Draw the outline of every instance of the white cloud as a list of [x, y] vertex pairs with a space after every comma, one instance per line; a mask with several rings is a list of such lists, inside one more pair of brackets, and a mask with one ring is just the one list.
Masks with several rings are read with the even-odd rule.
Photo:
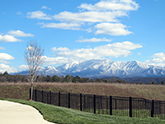
[[10, 60], [14, 59], [14, 57], [6, 53], [0, 53], [0, 60]]
[[43, 56], [44, 60], [44, 65], [50, 65], [63, 64], [69, 61], [68, 60], [68, 59], [64, 57], [51, 57]]
[[73, 22], [90, 22], [94, 23], [99, 22], [117, 22], [118, 20], [117, 21], [116, 16], [126, 16], [126, 13], [121, 13], [120, 11], [114, 12], [84, 12], [74, 13], [65, 11], [58, 14], [59, 15], [54, 15], [54, 19], [62, 21]]
[[0, 72], [4, 72], [8, 70], [9, 68], [10, 70], [10, 66], [4, 64], [0, 64]]
[[51, 49], [53, 52], [60, 51], [65, 51], [66, 52], [71, 50], [66, 47], [60, 47], [58, 48], [54, 47]]
[[14, 57], [6, 53], [0, 53], [0, 72], [3, 73], [6, 71], [9, 73], [13, 73], [17, 71], [16, 68], [10, 67], [8, 64], [7, 66], [7, 62], [9, 65], [9, 61], [8, 63], [7, 60], [11, 60], [16, 59]]
[[33, 50], [35, 49], [31, 46], [30, 46], [25, 49], [29, 51]]
[[16, 31], [12, 30], [7, 33], [13, 36], [20, 37], [34, 37], [34, 35], [29, 33], [24, 33], [23, 31], [17, 30]]
[[97, 34], [106, 34], [116, 36], [123, 35], [127, 35], [133, 33], [124, 28], [128, 27], [120, 23], [99, 23], [101, 24], [97, 24], [95, 27], [96, 30], [98, 30], [94, 33]]
[[87, 4], [85, 3], [80, 5], [78, 8], [88, 10], [84, 12], [81, 11], [77, 13], [74, 13], [66, 11], [62, 12], [58, 14], [54, 15], [54, 19], [62, 21], [69, 21], [86, 22], [94, 22], [92, 23], [101, 22], [116, 22], [118, 21], [117, 17], [127, 16], [128, 11], [137, 10], [139, 6], [138, 5], [138, 4], [131, 0], [103, 0], [93, 5], [91, 4]]
[[53, 19], [42, 11], [34, 11], [32, 12], [28, 12], [27, 15], [28, 18], [37, 19], [50, 20], [51, 20]]
[[86, 39], [82, 39], [75, 41], [78, 42], [111, 42], [112, 40], [113, 39], [108, 39], [104, 37], [105, 38], [96, 38]]
[[23, 41], [19, 39], [18, 39], [11, 35], [7, 35], [9, 34], [5, 35], [0, 35], [0, 41], [8, 42], [12, 42]]
[[[83, 24], [90, 23], [99, 23], [93, 27], [96, 29], [95, 34], [106, 34], [115, 36], [124, 35], [128, 35], [132, 33], [132, 32], [128, 30], [126, 25], [121, 24], [117, 17], [121, 17], [126, 16], [128, 15], [128, 11], [135, 10], [137, 10], [139, 6], [134, 2], [131, 0], [114, 0], [112, 1], [103, 1], [99, 2], [94, 5], [88, 4], [82, 4], [77, 8], [85, 9], [89, 10], [84, 12], [81, 11], [77, 13], [74, 13], [66, 11], [60, 13], [56, 15], [54, 15], [54, 19], [61, 21], [68, 22], [85, 23]], [[90, 27], [90, 32], [92, 31]], [[100, 11], [95, 11], [98, 10]]]
[[46, 9], [51, 10], [51, 8], [49, 8], [46, 6], [42, 6], [41, 10], [42, 9]]
[[93, 5], [91, 4], [87, 4], [85, 3], [80, 5], [78, 8], [80, 8], [92, 11], [100, 11], [115, 10], [121, 10], [126, 11], [137, 10], [139, 7], [139, 5], [132, 0], [103, 0]]
[[165, 67], [165, 53], [161, 52], [162, 53], [156, 53], [151, 57], [154, 59], [150, 60], [146, 60], [145, 63], [152, 65], [163, 66]]
[[9, 73], [12, 73], [17, 72], [16, 68], [11, 67], [8, 65], [4, 64], [0, 64], [0, 72], [3, 73], [6, 71]]
[[5, 64], [0, 64], [0, 72], [3, 73], [6, 71], [10, 70], [10, 66]]
[[143, 47], [139, 44], [135, 44], [131, 42], [127, 41], [124, 42], [120, 43], [118, 43], [108, 44], [103, 46], [99, 46], [92, 49], [93, 48], [83, 49], [85, 48], [79, 49], [71, 50], [65, 47], [64, 48], [60, 47], [61, 48], [55, 48], [57, 47], [52, 48], [52, 51], [56, 52], [55, 56], [60, 57], [62, 57], [68, 60], [69, 61], [83, 61], [93, 59], [100, 59], [108, 57], [115, 57], [115, 58], [123, 56], [125, 57], [129, 55], [131, 53], [131, 49], [132, 50]]
[[77, 23], [51, 23], [43, 24], [45, 23], [41, 23], [39, 24], [43, 26], [40, 27], [45, 28], [55, 28], [66, 29], [79, 30], [81, 25]]
[[[78, 12], [74, 12], [64, 11], [59, 13], [52, 16], [48, 15], [42, 11], [27, 12], [28, 18], [34, 18], [38, 19], [51, 20], [53, 19], [58, 21], [61, 23], [50, 23], [44, 24], [46, 23], [40, 23], [42, 28], [59, 28], [63, 29], [80, 30], [90, 32], [92, 32], [94, 28], [97, 30], [94, 34], [103, 34], [119, 36], [120, 35], [128, 35], [132, 33], [133, 32], [126, 30], [127, 26], [120, 23], [120, 17], [128, 16], [129, 12], [132, 11], [136, 10], [140, 7], [137, 3], [132, 0], [101, 0], [101, 1], [94, 4], [88, 4], [84, 3], [79, 6], [78, 7], [79, 11]], [[43, 5], [42, 9], [48, 9], [48, 7]], [[89, 28], [89, 23], [91, 23], [90, 27]], [[87, 29], [82, 29], [85, 27]]]
[[28, 70], [28, 65], [20, 65], [18, 68], [22, 70]]

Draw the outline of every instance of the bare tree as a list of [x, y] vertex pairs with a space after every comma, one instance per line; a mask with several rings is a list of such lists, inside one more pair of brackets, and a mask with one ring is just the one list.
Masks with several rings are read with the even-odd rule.
[[27, 63], [29, 69], [29, 73], [28, 80], [30, 82], [31, 86], [31, 99], [32, 101], [33, 93], [33, 84], [36, 79], [38, 75], [37, 73], [39, 69], [43, 63], [43, 56], [42, 58], [44, 51], [39, 45], [38, 45], [36, 41], [34, 41], [36, 42], [32, 41], [28, 43], [27, 46], [25, 53], [25, 59]]

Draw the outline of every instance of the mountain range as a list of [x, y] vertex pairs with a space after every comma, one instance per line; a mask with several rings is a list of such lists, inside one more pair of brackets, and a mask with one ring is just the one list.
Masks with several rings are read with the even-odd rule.
[[[70, 75], [76, 76], [77, 75], [81, 77], [87, 77], [91, 78], [96, 77], [100, 78], [103, 77], [113, 77], [113, 76], [122, 78], [129, 77], [161, 77], [165, 76], [165, 67], [156, 66], [150, 65], [148, 65], [144, 63], [136, 61], [125, 61], [127, 62], [122, 61], [118, 61], [102, 60], [87, 60], [89, 61], [79, 62], [75, 62], [67, 63], [61, 66], [53, 67], [48, 66], [41, 69], [40, 70], [40, 74], [45, 75], [49, 75], [51, 76], [56, 75], [60, 76], [69, 74]], [[23, 72], [19, 72], [19, 74], [27, 74], [27, 71], [21, 71]]]

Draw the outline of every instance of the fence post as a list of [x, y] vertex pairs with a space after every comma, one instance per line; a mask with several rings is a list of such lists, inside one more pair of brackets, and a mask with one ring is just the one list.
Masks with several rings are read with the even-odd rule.
[[42, 104], [43, 102], [43, 98], [44, 100], [43, 96], [44, 98], [43, 91], [42, 89]]
[[[161, 114], [161, 101], [159, 101], [159, 114]], [[164, 110], [165, 110], [165, 109], [164, 108]]]
[[47, 90], [47, 104], [49, 104], [49, 92]]
[[102, 96], [100, 96], [100, 100], [101, 106], [100, 104], [100, 109], [102, 109]]
[[86, 107], [86, 95], [84, 95], [84, 110]]
[[154, 117], [154, 100], [152, 100], [152, 106], [151, 113], [151, 117]]
[[60, 107], [60, 91], [59, 94], [59, 104], [58, 104]]
[[31, 100], [31, 89], [30, 87], [29, 93], [29, 97]]
[[80, 111], [82, 111], [82, 94], [80, 94]]
[[70, 93], [68, 93], [68, 108], [70, 108]]
[[51, 105], [51, 92], [50, 90], [49, 94], [50, 100], [49, 98], [50, 101], [49, 102]]
[[146, 103], [147, 100], [145, 98], [145, 108], [146, 110], [146, 106], [147, 102]]
[[132, 117], [132, 97], [129, 97], [129, 117]]
[[35, 101], [37, 101], [37, 90], [35, 88]]
[[110, 115], [112, 115], [112, 96], [110, 96]]
[[94, 113], [95, 115], [96, 113], [96, 95], [94, 95], [93, 103]]

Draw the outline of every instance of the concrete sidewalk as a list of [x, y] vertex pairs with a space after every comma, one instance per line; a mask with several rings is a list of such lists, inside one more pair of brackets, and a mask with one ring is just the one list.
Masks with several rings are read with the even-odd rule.
[[17, 103], [1, 100], [0, 101], [0, 124], [53, 124], [55, 123], [47, 122], [47, 121], [43, 119], [43, 117], [39, 112], [39, 111], [34, 108], [30, 106]]

